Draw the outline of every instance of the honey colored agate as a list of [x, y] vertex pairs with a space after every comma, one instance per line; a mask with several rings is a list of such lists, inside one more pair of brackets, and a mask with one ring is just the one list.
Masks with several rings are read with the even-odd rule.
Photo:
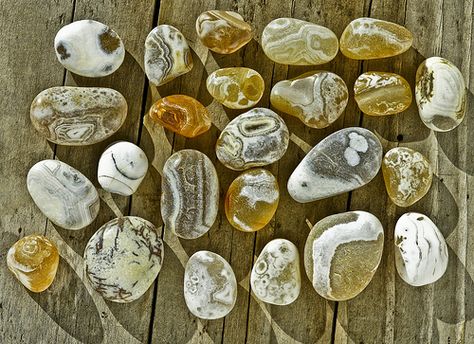
[[210, 116], [207, 110], [200, 102], [193, 98], [185, 95], [172, 95], [160, 99], [153, 104], [149, 112], [150, 119], [157, 122], [166, 128], [180, 135], [190, 138], [195, 137], [207, 131], [211, 126]]
[[59, 260], [59, 256], [58, 251], [54, 244], [45, 237], [41, 235], [34, 234], [25, 237], [16, 242], [9, 250], [7, 256], [7, 263], [8, 267], [22, 284], [27, 288], [33, 292], [41, 292], [47, 289], [52, 283], [55, 277], [57, 271]]

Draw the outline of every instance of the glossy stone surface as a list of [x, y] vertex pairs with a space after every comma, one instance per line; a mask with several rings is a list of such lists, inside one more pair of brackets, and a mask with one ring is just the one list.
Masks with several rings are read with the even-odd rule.
[[130, 196], [136, 191], [146, 174], [148, 169], [148, 160], [145, 154], [141, 148], [130, 142], [120, 141], [109, 146], [102, 154], [99, 160], [97, 174], [98, 181], [104, 190], [125, 196]]
[[280, 81], [274, 85], [271, 91], [270, 99], [272, 106], [281, 111], [296, 117], [308, 126], [314, 128], [325, 128], [338, 119], [343, 112], [348, 102], [348, 90], [346, 85], [342, 78], [333, 73], [324, 71], [317, 71], [303, 74], [293, 79]]
[[263, 228], [269, 223], [275, 213], [278, 206], [279, 198], [279, 189], [277, 180], [270, 172], [264, 169], [258, 168], [243, 172], [231, 183], [225, 197], [225, 211], [227, 219], [234, 228], [246, 232], [252, 232]]
[[155, 226], [151, 223], [139, 217], [127, 216], [116, 218], [106, 223], [92, 236], [87, 244], [84, 252], [85, 272], [90, 284], [101, 296], [110, 301], [124, 303], [136, 300], [146, 292], [155, 280], [162, 266], [164, 250], [163, 243]]
[[217, 173], [210, 159], [204, 154], [196, 150], [186, 149], [177, 152], [170, 156], [163, 167], [162, 180], [161, 213], [166, 230], [170, 230], [179, 237], [186, 239], [195, 239], [207, 233], [214, 223], [217, 215], [219, 204], [219, 183]]
[[123, 62], [125, 55], [125, 49], [122, 41], [115, 31], [114, 31], [106, 25], [96, 21], [90, 20], [81, 20], [66, 25], [60, 29], [56, 35], [54, 42], [55, 49], [58, 60], [65, 68], [74, 73], [82, 76], [91, 77], [102, 77], [110, 74], [117, 70]]
[[38, 132], [49, 141], [62, 145], [90, 145], [104, 140], [117, 132], [124, 122], [127, 115], [127, 103], [124, 97], [117, 91], [107, 88], [96, 88], [80, 87], [60, 86], [46, 89], [37, 95], [31, 104], [30, 117], [33, 125]]
[[8, 250], [7, 257], [7, 265], [10, 270], [21, 283], [28, 289], [33, 292], [41, 292], [47, 289], [52, 283], [56, 275], [59, 259], [58, 251], [55, 245], [45, 237], [37, 234], [26, 236], [19, 240]]
[[397, 205], [401, 207], [407, 207], [413, 204], [422, 198], [430, 189], [432, 182], [432, 170], [429, 161], [420, 153], [407, 147], [398, 147], [392, 149], [386, 153], [382, 162], [382, 170], [387, 192], [391, 200]]
[[242, 16], [236, 12], [217, 10], [211, 10], [200, 14], [196, 21], [196, 27], [197, 35], [203, 44], [205, 46], [216, 53], [223, 54], [230, 54], [236, 51], [249, 42], [254, 37], [254, 31], [251, 25], [245, 22]]
[[286, 305], [291, 303], [296, 300], [299, 295], [301, 287], [301, 281], [299, 255], [297, 247], [291, 242], [285, 239], [274, 239], [265, 246], [256, 261], [253, 267], [250, 278], [251, 287], [257, 298], [264, 302], [277, 305]]
[[337, 54], [339, 47], [338, 39], [334, 33], [329, 29], [325, 27], [301, 20], [292, 18], [279, 18], [270, 22], [264, 29], [262, 35], [262, 47], [267, 57], [275, 62], [290, 65], [318, 65], [326, 63], [332, 60]]
[[84, 175], [74, 168], [58, 160], [42, 160], [32, 166], [27, 175], [27, 188], [34, 202], [45, 216], [55, 224], [66, 229], [76, 230], [87, 226], [93, 222], [99, 212], [100, 204], [100, 200], [97, 191], [94, 186]]
[[216, 144], [216, 154], [221, 163], [233, 170], [244, 170], [253, 167], [264, 166], [277, 161], [283, 156], [286, 151], [289, 141], [289, 131], [283, 119], [271, 110], [264, 108], [255, 108], [236, 117], [224, 128], [219, 137]]
[[379, 116], [390, 115], [399, 113], [407, 109], [410, 105], [412, 101], [412, 93], [409, 83], [401, 76], [393, 73], [379, 72], [366, 72], [358, 77], [354, 85], [354, 93], [355, 99], [361, 111], [368, 115]]
[[180, 135], [190, 138], [195, 137], [209, 130], [211, 123], [210, 115], [208, 111], [200, 102], [193, 98], [185, 95], [172, 95], [160, 99], [153, 104], [149, 111], [149, 116], [151, 120], [155, 121], [170, 130]]
[[190, 71], [193, 66], [191, 51], [185, 38], [181, 32], [173, 26], [167, 25], [159, 25], [149, 33], [145, 41], [145, 47], [144, 64], [145, 72], [150, 82], [157, 86], [163, 85], [177, 77]]
[[233, 109], [245, 109], [256, 105], [262, 97], [264, 90], [264, 81], [262, 77], [259, 73], [252, 69], [243, 67], [220, 68], [209, 75], [206, 82], [207, 89], [211, 96], [226, 107]]
[[370, 213], [362, 211], [352, 211], [326, 217], [315, 224], [308, 236], [304, 251], [304, 262], [307, 275], [318, 294], [327, 299], [337, 301], [344, 301], [355, 297], [366, 288], [376, 271], [382, 256], [384, 237], [383, 227], [378, 219]]
[[448, 248], [442, 234], [434, 223], [425, 215], [417, 213], [406, 213], [400, 217], [396, 224], [394, 237], [395, 241], [395, 261], [397, 270], [400, 277], [407, 283], [413, 286], [421, 286], [435, 282], [443, 276], [447, 268], [448, 262]]
[[353, 127], [342, 129], [328, 136], [317, 144], [303, 159], [291, 175], [288, 181], [288, 190], [292, 198], [298, 202], [305, 203], [334, 196], [343, 193], [354, 190], [369, 183], [379, 171], [382, 159], [382, 146], [375, 134], [365, 128]]
[[432, 57], [425, 60], [418, 68], [416, 75], [415, 96], [418, 107], [420, 117], [426, 126], [431, 129], [436, 131], [443, 132], [449, 131], [455, 128], [461, 123], [465, 116], [467, 96], [467, 92], [463, 76], [457, 67], [449, 61], [440, 57]]
[[237, 282], [233, 270], [227, 261], [218, 254], [208, 251], [198, 251], [191, 256], [186, 264], [184, 276], [184, 295], [186, 304], [191, 313], [202, 319], [218, 319], [227, 315], [233, 308], [235, 304], [237, 296]]
[[395, 56], [406, 51], [411, 47], [413, 40], [412, 34], [404, 27], [394, 23], [372, 18], [358, 18], [349, 23], [343, 32], [340, 39], [340, 50], [348, 58], [360, 60], [385, 58]]

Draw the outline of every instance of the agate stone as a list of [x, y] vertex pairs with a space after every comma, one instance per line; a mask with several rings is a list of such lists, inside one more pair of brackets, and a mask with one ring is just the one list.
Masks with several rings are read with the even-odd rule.
[[304, 251], [304, 262], [307, 275], [317, 293], [327, 299], [337, 301], [345, 301], [353, 298], [363, 291], [369, 283], [379, 265], [382, 255], [384, 236], [383, 228], [379, 220], [372, 214], [362, 211], [352, 211], [329, 216], [324, 218], [314, 225], [308, 236]]
[[47, 238], [41, 235], [33, 234], [24, 237], [18, 241], [8, 250], [7, 257], [7, 265], [10, 270], [21, 283], [28, 289], [33, 292], [41, 292], [47, 289], [52, 283], [56, 275], [59, 261], [59, 255], [56, 246]]
[[104, 140], [117, 132], [124, 122], [127, 115], [127, 103], [124, 97], [117, 91], [107, 88], [94, 88], [61, 86], [47, 89], [38, 94], [32, 102], [30, 110], [30, 117], [33, 125], [38, 132], [49, 141], [62, 145], [90, 145]]
[[218, 319], [227, 315], [233, 308], [235, 304], [237, 296], [237, 282], [233, 270], [227, 261], [218, 254], [208, 251], [198, 251], [191, 256], [185, 267], [184, 280], [184, 296], [186, 304], [191, 313], [202, 319]]
[[219, 205], [219, 183], [217, 173], [210, 159], [204, 154], [196, 150], [189, 149], [179, 151], [170, 156], [164, 165], [162, 178], [161, 213], [166, 230], [170, 230], [179, 237], [186, 239], [194, 239], [206, 234], [215, 222]]
[[163, 258], [163, 243], [154, 225], [146, 220], [132, 216], [126, 216], [113, 219], [102, 226], [91, 238], [87, 244], [84, 252], [85, 272], [90, 284], [101, 296], [110, 301], [122, 303], [127, 303], [135, 300], [142, 296], [150, 287], [161, 269]]

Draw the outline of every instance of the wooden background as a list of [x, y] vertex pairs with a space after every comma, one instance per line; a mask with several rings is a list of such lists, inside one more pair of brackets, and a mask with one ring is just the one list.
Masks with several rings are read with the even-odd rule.
[[[218, 1], [164, 0], [44, 0], [40, 1], [0, 0], [0, 155], [1, 262], [0, 270], [0, 343], [406, 343], [474, 343], [474, 243], [473, 218], [474, 157], [471, 151], [474, 131], [472, 85], [474, 74], [472, 50], [473, 38], [473, 0], [330, 0], [222, 0]], [[339, 36], [351, 19], [367, 16], [393, 21], [406, 26], [414, 35], [413, 48], [399, 57], [368, 62], [348, 60], [340, 54], [329, 64], [316, 68], [334, 71], [345, 80], [351, 92], [351, 98], [343, 116], [326, 130], [310, 129], [294, 118], [282, 114], [292, 134], [292, 141], [282, 160], [268, 167], [278, 177], [282, 197], [274, 220], [264, 229], [255, 234], [241, 233], [230, 227], [221, 208], [216, 223], [209, 233], [200, 239], [187, 241], [162, 233], [166, 243], [164, 265], [157, 281], [143, 297], [130, 304], [117, 304], [105, 301], [92, 290], [84, 279], [82, 257], [86, 242], [101, 225], [119, 213], [141, 216], [161, 227], [159, 203], [162, 165], [174, 149], [195, 148], [207, 154], [215, 164], [220, 178], [222, 196], [237, 173], [228, 170], [216, 160], [213, 145], [226, 122], [238, 114], [214, 103], [206, 90], [205, 81], [208, 74], [219, 67], [248, 66], [261, 73], [268, 87], [258, 106], [269, 107], [270, 85], [312, 69], [273, 64], [263, 53], [259, 42], [263, 28], [270, 20], [280, 17], [299, 18], [329, 27]], [[384, 224], [386, 239], [382, 262], [369, 287], [355, 299], [345, 302], [328, 302], [317, 295], [304, 274], [301, 296], [290, 306], [271, 306], [260, 303], [249, 292], [248, 275], [255, 257], [271, 238], [286, 238], [294, 242], [302, 252], [309, 229], [304, 220], [314, 223], [325, 216], [349, 210], [366, 210], [375, 214]], [[433, 186], [426, 197], [408, 209], [397, 208], [388, 200], [380, 173], [368, 186], [351, 193], [304, 205], [292, 201], [286, 190], [286, 180], [309, 148], [329, 134], [343, 127], [360, 126], [371, 129], [381, 138], [385, 151], [398, 145], [414, 148], [429, 157], [435, 172]], [[99, 156], [108, 144], [120, 138], [140, 144], [153, 164], [134, 197], [126, 198], [101, 192], [101, 213], [92, 225], [80, 231], [70, 231], [54, 227], [36, 208], [26, 189], [26, 174], [33, 164], [44, 158], [57, 158], [79, 169], [97, 185], [96, 168]], [[362, 116], [352, 97], [352, 86], [358, 75], [367, 70], [391, 71], [402, 75], [413, 85], [416, 68], [423, 59], [434, 55], [445, 57], [460, 67], [470, 91], [467, 117], [458, 128], [448, 133], [433, 133], [422, 124], [413, 105], [405, 113], [382, 118]], [[30, 123], [29, 107], [36, 94], [46, 88], [62, 85], [107, 86], [122, 92], [129, 104], [128, 119], [119, 132], [107, 141], [88, 147], [54, 146], [38, 135]], [[450, 260], [445, 276], [433, 285], [417, 288], [408, 286], [398, 276], [394, 267], [393, 230], [398, 216], [409, 210], [422, 212], [431, 217], [448, 240]], [[64, 25], [79, 19], [94, 19], [110, 25], [124, 40], [127, 54], [122, 67], [108, 78], [88, 79], [67, 73], [56, 60], [53, 44], [54, 35]], [[200, 249], [211, 250], [225, 257], [233, 267], [239, 284], [237, 304], [225, 320], [201, 321], [187, 311], [182, 293], [183, 266], [190, 255]], [[150, 87], [142, 70], [145, 36], [158, 23], [172, 24], [182, 31], [193, 49], [194, 67], [191, 72], [158, 89]], [[45, 234], [57, 243], [62, 257], [54, 284], [42, 294], [31, 294], [17, 282], [6, 266], [6, 251], [16, 240], [34, 232]], [[196, 139], [185, 139], [142, 121], [153, 99], [178, 92], [196, 97], [213, 112], [214, 125], [210, 131]], [[256, 38], [236, 53], [227, 56], [210, 53], [197, 41], [194, 25], [196, 18], [203, 10], [230, 9], [238, 12], [256, 27]]]

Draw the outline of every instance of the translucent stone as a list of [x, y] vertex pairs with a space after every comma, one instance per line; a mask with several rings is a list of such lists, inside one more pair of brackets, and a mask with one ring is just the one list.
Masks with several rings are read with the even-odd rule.
[[27, 188], [33, 200], [43, 214], [55, 224], [66, 229], [77, 230], [87, 226], [93, 222], [99, 212], [100, 204], [100, 200], [97, 191], [92, 183], [80, 172], [67, 164], [57, 160], [42, 160], [30, 168], [27, 177]]
[[346, 85], [342, 78], [333, 73], [324, 71], [317, 71], [303, 74], [293, 79], [280, 81], [274, 85], [271, 91], [270, 99], [272, 106], [281, 111], [296, 117], [308, 126], [314, 128], [325, 128], [338, 119], [343, 112], [348, 102], [348, 90]]
[[425, 215], [417, 213], [406, 213], [400, 217], [396, 224], [394, 237], [395, 241], [395, 261], [397, 270], [400, 277], [407, 283], [413, 286], [421, 286], [433, 283], [442, 277], [447, 269], [448, 261], [448, 248], [442, 234], [434, 223]]
[[94, 88], [61, 86], [47, 89], [38, 94], [32, 102], [30, 110], [30, 117], [33, 125], [38, 132], [49, 141], [62, 145], [90, 145], [104, 140], [117, 132], [124, 122], [127, 115], [127, 103], [124, 97], [117, 91], [107, 88]]
[[52, 283], [56, 275], [59, 261], [59, 256], [57, 248], [52, 242], [42, 235], [34, 234], [22, 238], [18, 241], [8, 250], [7, 257], [7, 265], [10, 270], [21, 283], [28, 289], [33, 292], [41, 292], [47, 289]]
[[207, 156], [200, 152], [195, 150], [188, 149], [179, 151], [170, 156], [163, 167], [162, 180], [161, 213], [166, 230], [170, 230], [179, 237], [186, 239], [194, 239], [206, 234], [215, 222], [219, 205], [219, 183], [217, 173], [211, 161]]
[[191, 313], [202, 319], [218, 319], [227, 315], [233, 308], [235, 304], [237, 296], [237, 282], [233, 270], [227, 261], [218, 254], [208, 251], [198, 251], [191, 256], [186, 264], [184, 276], [184, 296], [186, 304]]
[[305, 203], [333, 196], [354, 190], [369, 183], [379, 171], [382, 159], [382, 146], [377, 136], [367, 129], [355, 127], [340, 130], [328, 136], [317, 144], [305, 157], [296, 168], [288, 180], [288, 191], [292, 198], [301, 203]]
[[177, 77], [190, 71], [193, 66], [191, 51], [185, 38], [181, 32], [173, 26], [167, 25], [159, 25], [149, 33], [145, 41], [145, 49], [144, 62], [145, 72], [150, 82], [157, 86], [163, 85]]
[[243, 109], [255, 106], [262, 97], [264, 90], [264, 81], [262, 77], [259, 73], [252, 69], [244, 67], [221, 68], [208, 75], [206, 84], [208, 92], [220, 103], [229, 108], [234, 109]]
[[126, 303], [136, 300], [146, 292], [155, 280], [161, 268], [164, 254], [163, 243], [155, 226], [142, 218], [131, 216], [116, 218], [104, 224], [90, 239], [86, 246], [84, 253], [85, 273], [91, 285], [101, 296], [110, 301], [122, 303]]
[[252, 290], [259, 299], [264, 302], [277, 305], [286, 305], [291, 303], [296, 300], [299, 295], [301, 287], [301, 281], [299, 255], [297, 247], [291, 242], [284, 239], [274, 239], [265, 246], [256, 261], [252, 270], [250, 280]]
[[402, 147], [398, 147], [392, 149], [386, 153], [382, 163], [382, 170], [387, 192], [391, 200], [398, 206], [403, 207], [407, 207], [413, 204], [422, 198], [430, 189], [432, 182], [432, 170], [429, 161], [420, 153], [409, 148]]
[[427, 127], [435, 131], [444, 132], [454, 129], [461, 123], [464, 118], [466, 109], [467, 93], [463, 76], [457, 67], [449, 61], [440, 57], [432, 57], [425, 60], [418, 68], [416, 75], [415, 95], [420, 117]]
[[242, 16], [236, 12], [217, 10], [211, 10], [200, 14], [196, 21], [196, 27], [197, 35], [203, 44], [205, 46], [216, 53], [223, 54], [230, 54], [236, 51], [249, 42], [254, 37], [254, 31], [251, 25], [245, 22]]
[[145, 154], [141, 148], [130, 142], [121, 141], [110, 145], [102, 154], [99, 160], [97, 174], [99, 183], [105, 191], [126, 196], [132, 195], [137, 189], [146, 175], [148, 168], [148, 160]]
[[81, 20], [69, 24], [61, 28], [56, 35], [54, 42], [55, 49], [58, 60], [65, 68], [74, 73], [82, 76], [91, 77], [102, 77], [110, 74], [117, 70], [121, 65], [125, 56], [125, 49], [122, 41], [115, 31], [103, 24], [99, 22], [91, 20]]
[[383, 227], [378, 219], [370, 213], [362, 211], [353, 211], [332, 215], [324, 218], [314, 225], [308, 236], [304, 251], [304, 262], [307, 275], [317, 293], [327, 299], [337, 301], [345, 301], [353, 298], [363, 291], [371, 281], [379, 265], [382, 256], [384, 237]]
[[230, 185], [225, 198], [225, 211], [228, 220], [233, 227], [244, 232], [252, 232], [263, 228], [269, 223], [275, 213], [278, 206], [279, 198], [279, 189], [277, 180], [269, 171], [259, 168], [243, 172]]
[[334, 33], [329, 29], [325, 27], [301, 20], [292, 18], [279, 18], [270, 22], [264, 29], [262, 35], [262, 48], [267, 57], [277, 63], [292, 65], [318, 65], [326, 63], [332, 60], [337, 54], [339, 47], [338, 39]]
[[411, 47], [413, 40], [412, 34], [404, 27], [394, 23], [372, 18], [359, 18], [354, 20], [346, 27], [341, 36], [340, 41], [340, 50], [348, 58], [360, 60], [385, 58], [395, 56], [406, 51]]
[[166, 128], [180, 135], [190, 138], [195, 137], [209, 130], [211, 123], [210, 115], [208, 111], [200, 102], [193, 98], [185, 95], [172, 95], [160, 99], [151, 106], [149, 113], [150, 119], [160, 124]]
[[354, 85], [354, 93], [355, 99], [361, 111], [368, 115], [379, 116], [397, 114], [407, 109], [410, 105], [412, 101], [412, 95], [409, 83], [401, 76], [393, 73], [379, 72], [366, 72], [358, 77]]
[[283, 119], [271, 110], [264, 108], [255, 108], [236, 117], [224, 128], [219, 137], [216, 144], [216, 154], [221, 163], [233, 170], [244, 170], [253, 167], [264, 166], [278, 161], [285, 154], [289, 141], [289, 131]]

